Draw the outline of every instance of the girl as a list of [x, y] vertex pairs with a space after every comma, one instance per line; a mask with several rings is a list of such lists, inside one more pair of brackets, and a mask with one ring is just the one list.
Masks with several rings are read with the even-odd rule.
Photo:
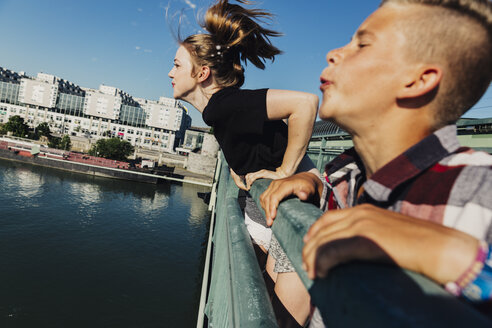
[[[208, 33], [192, 35], [181, 41], [176, 54], [173, 67], [169, 73], [172, 82], [174, 98], [188, 102], [201, 112], [205, 123], [213, 127], [214, 134], [231, 169], [231, 173], [238, 187], [247, 191], [255, 180], [261, 178], [277, 179], [294, 175], [303, 159], [310, 138], [318, 107], [318, 97], [313, 94], [295, 91], [266, 89], [250, 90], [241, 89], [245, 79], [243, 64], [249, 62], [259, 68], [264, 70], [266, 59], [272, 60], [282, 52], [270, 43], [269, 37], [278, 37], [279, 33], [260, 26], [258, 20], [272, 17], [269, 13], [256, 9], [247, 9], [239, 5], [231, 4], [226, 0], [219, 0], [207, 10], [202, 26]], [[248, 222], [248, 208], [248, 204], [245, 210], [248, 229], [252, 235], [253, 240], [267, 250], [270, 245], [269, 234], [264, 231], [256, 234], [251, 227], [258, 223], [266, 228], [265, 219], [260, 216], [263, 222]], [[252, 221], [259, 221], [257, 215], [253, 215]], [[250, 4], [245, 0], [237, 0], [241, 3]], [[284, 123], [283, 119], [288, 119], [288, 126]]]
[[[268, 36], [279, 36], [279, 33], [261, 27], [255, 20], [270, 17], [268, 13], [231, 4], [226, 0], [220, 0], [207, 10], [203, 26], [209, 33], [192, 35], [181, 41], [174, 60], [174, 66], [168, 75], [172, 80], [174, 98], [188, 102], [201, 112], [205, 123], [213, 127], [214, 133], [228, 163], [232, 170], [239, 175], [246, 175], [246, 190], [258, 178], [276, 179], [293, 175], [305, 153], [311, 134], [318, 107], [318, 97], [312, 94], [294, 91], [265, 89], [253, 90], [244, 90], [240, 89], [244, 81], [244, 69], [240, 63], [248, 61], [261, 69], [265, 68], [264, 59], [272, 59], [281, 52], [269, 42]], [[289, 128], [281, 119], [288, 119]], [[237, 0], [243, 4], [247, 1]]]

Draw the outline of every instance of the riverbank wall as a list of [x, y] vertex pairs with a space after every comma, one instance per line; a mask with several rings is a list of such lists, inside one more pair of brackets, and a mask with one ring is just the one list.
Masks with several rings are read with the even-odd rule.
[[[122, 168], [97, 165], [77, 162], [69, 159], [68, 152], [59, 151], [58, 153], [38, 152], [33, 152], [28, 145], [20, 145], [14, 146], [0, 141], [0, 159], [8, 160], [53, 168], [73, 172], [101, 177], [128, 180], [155, 184], [170, 181], [206, 186], [212, 186], [212, 179], [208, 177], [195, 174], [180, 170], [179, 174], [171, 172], [154, 172], [152, 169], [147, 172], [118, 165]], [[104, 158], [100, 161], [106, 161]]]

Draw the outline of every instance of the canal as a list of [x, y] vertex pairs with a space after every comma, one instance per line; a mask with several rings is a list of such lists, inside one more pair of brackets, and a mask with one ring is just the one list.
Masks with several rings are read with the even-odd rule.
[[171, 184], [155, 185], [93, 177], [46, 168], [0, 160], [0, 327], [193, 327], [196, 320], [210, 213], [205, 203], [197, 196], [197, 192], [209, 191], [205, 187]]

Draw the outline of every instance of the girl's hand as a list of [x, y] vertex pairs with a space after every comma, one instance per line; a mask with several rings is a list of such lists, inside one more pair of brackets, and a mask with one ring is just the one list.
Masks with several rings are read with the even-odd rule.
[[244, 179], [243, 181], [244, 176], [240, 176], [235, 173], [232, 169], [230, 169], [230, 173], [236, 185], [239, 189], [245, 190], [249, 190], [244, 183]]
[[247, 174], [246, 177], [246, 185], [248, 191], [255, 180], [263, 178], [270, 179], [274, 180], [284, 178], [289, 176], [279, 167], [274, 171], [263, 169], [256, 172], [252, 172]]

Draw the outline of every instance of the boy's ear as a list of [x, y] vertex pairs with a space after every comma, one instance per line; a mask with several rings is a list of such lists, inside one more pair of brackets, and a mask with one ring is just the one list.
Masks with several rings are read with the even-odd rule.
[[442, 69], [438, 66], [428, 66], [421, 69], [411, 76], [409, 80], [404, 87], [398, 92], [397, 97], [402, 100], [405, 99], [421, 97], [428, 94], [436, 89], [439, 85], [442, 79]]
[[198, 82], [200, 83], [206, 81], [209, 77], [211, 73], [210, 68], [207, 66], [202, 66], [198, 75]]

